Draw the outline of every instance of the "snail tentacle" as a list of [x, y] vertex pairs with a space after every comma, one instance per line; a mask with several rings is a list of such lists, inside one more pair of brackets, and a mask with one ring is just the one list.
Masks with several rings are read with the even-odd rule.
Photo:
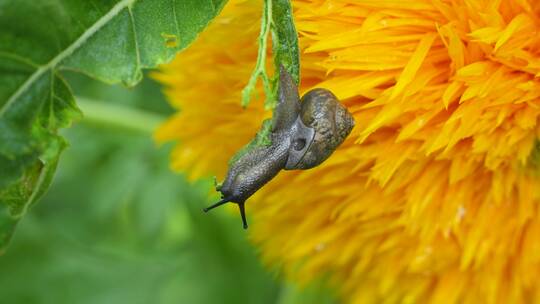
[[210, 210], [222, 205], [228, 202], [230, 202], [230, 200], [226, 198], [224, 199], [223, 199], [214, 204], [203, 209], [204, 213], [205, 212], [211, 211]]
[[248, 228], [248, 226], [245, 213], [245, 202], [243, 202], [238, 204], [241, 217], [243, 224], [243, 228], [246, 229]]

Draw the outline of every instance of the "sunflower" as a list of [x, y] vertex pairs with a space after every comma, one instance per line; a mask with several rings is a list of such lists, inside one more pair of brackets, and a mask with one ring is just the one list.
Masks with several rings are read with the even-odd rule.
[[[540, 303], [540, 71], [540, 2], [533, 0], [327, 0], [294, 0], [293, 5], [301, 52], [301, 93], [318, 86], [332, 90], [355, 117], [356, 125], [348, 139], [324, 164], [312, 170], [283, 172], [255, 195], [247, 205], [252, 224], [249, 237], [260, 247], [265, 261], [282, 267], [288, 276], [303, 283], [328, 274], [345, 301], [352, 303]], [[272, 114], [264, 110], [262, 87], [247, 109], [240, 107], [241, 92], [256, 61], [261, 1], [230, 0], [222, 13], [190, 48], [160, 70], [156, 77], [164, 83], [171, 104], [181, 110], [156, 132], [157, 141], [179, 141], [171, 156], [173, 169], [188, 172], [192, 179], [214, 175], [223, 179], [229, 157], [253, 137], [263, 119]]]

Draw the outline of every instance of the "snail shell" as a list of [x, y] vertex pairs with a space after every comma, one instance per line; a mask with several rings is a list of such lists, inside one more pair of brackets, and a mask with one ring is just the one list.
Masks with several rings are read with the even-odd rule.
[[330, 156], [335, 150], [345, 139], [351, 131], [354, 126], [354, 120], [351, 114], [341, 104], [333, 93], [325, 89], [317, 88], [306, 93], [302, 98], [301, 102], [300, 121], [305, 127], [314, 130], [314, 134], [312, 138], [306, 139], [306, 145], [305, 150], [298, 151], [297, 149], [303, 145], [305, 136], [302, 134], [293, 134], [290, 156], [286, 165], [285, 169], [289, 170], [296, 169], [307, 169], [312, 168], [320, 164]]
[[239, 205], [244, 227], [247, 228], [244, 206], [246, 200], [269, 181], [278, 174], [280, 170], [308, 169], [317, 166], [329, 157], [346, 138], [354, 126], [354, 120], [352, 116], [331, 92], [325, 89], [314, 89], [306, 93], [300, 102], [297, 88], [290, 75], [282, 65], [280, 69], [279, 98], [272, 120], [271, 141], [270, 146], [255, 146], [232, 163], [229, 168], [223, 185], [217, 189], [222, 195], [222, 200], [204, 210], [205, 212], [228, 202], [233, 202]]

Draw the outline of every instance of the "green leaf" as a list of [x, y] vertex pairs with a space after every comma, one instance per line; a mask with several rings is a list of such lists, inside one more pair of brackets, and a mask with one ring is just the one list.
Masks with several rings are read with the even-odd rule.
[[288, 71], [298, 86], [300, 80], [300, 63], [298, 41], [297, 34], [294, 23], [291, 5], [289, 0], [272, 0], [273, 3], [272, 8], [272, 31], [273, 50], [275, 65], [277, 67], [283, 65]]
[[246, 107], [249, 103], [251, 94], [255, 87], [258, 77], [261, 78], [266, 96], [265, 107], [272, 110], [275, 107], [277, 94], [277, 79], [279, 72], [272, 81], [267, 74], [265, 66], [266, 60], [267, 39], [270, 32], [272, 33], [272, 47], [275, 66], [275, 70], [279, 71], [279, 66], [282, 65], [287, 69], [297, 84], [299, 84], [300, 76], [299, 77], [300, 66], [298, 40], [296, 29], [295, 29], [290, 0], [264, 0], [263, 11], [261, 21], [261, 28], [258, 40], [259, 44], [258, 54], [256, 64], [253, 72], [246, 86], [242, 92], [242, 106]]
[[14, 226], [26, 209], [44, 193], [65, 143], [58, 133], [59, 129], [70, 125], [73, 120], [81, 117], [73, 96], [61, 73], [66, 70], [76, 71], [111, 84], [120, 82], [131, 87], [142, 79], [142, 68], [151, 68], [171, 60], [175, 53], [187, 47], [206, 26], [220, 11], [226, 0], [47, 0], [0, 0], [0, 215], [0, 250], [4, 247], [12, 232]]
[[0, 206], [0, 253], [2, 253], [9, 242], [19, 220], [24, 214], [28, 208], [32, 205], [45, 193], [51, 182], [56, 168], [58, 159], [60, 154], [65, 147], [64, 141], [60, 141], [56, 147], [52, 145], [50, 151], [47, 152], [48, 156], [42, 158], [40, 162], [36, 162], [35, 166], [27, 168], [22, 177], [19, 183], [15, 183], [3, 189], [0, 195], [2, 204]]

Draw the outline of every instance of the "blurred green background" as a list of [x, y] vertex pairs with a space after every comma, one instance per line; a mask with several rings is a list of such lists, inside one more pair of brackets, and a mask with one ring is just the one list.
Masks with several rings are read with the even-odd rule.
[[181, 175], [171, 172], [168, 166], [170, 146], [157, 147], [151, 137], [152, 127], [173, 112], [162, 95], [160, 86], [148, 77], [134, 89], [104, 85], [83, 76], [68, 74], [68, 79], [80, 101], [86, 117], [63, 132], [70, 144], [63, 155], [52, 187], [42, 200], [23, 218], [6, 253], [0, 259], [0, 303], [19, 304], [48, 303], [55, 304], [70, 303], [100, 304], [111, 303], [235, 303], [269, 303], [286, 304], [309, 303], [336, 303], [330, 293], [315, 285], [303, 290], [280, 280], [279, 276], [264, 269], [257, 258], [257, 253], [247, 240], [239, 219], [221, 210], [205, 215], [200, 208], [209, 204], [208, 190], [213, 186], [211, 179], [189, 184]]

